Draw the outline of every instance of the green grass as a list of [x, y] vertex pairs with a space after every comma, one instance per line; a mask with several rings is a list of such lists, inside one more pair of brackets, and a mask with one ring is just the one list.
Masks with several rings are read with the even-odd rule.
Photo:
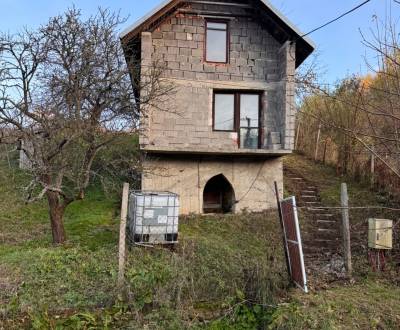
[[[28, 179], [23, 173], [12, 171], [0, 164], [0, 328], [11, 329], [140, 329], [145, 326], [149, 329], [256, 329], [262, 326], [273, 329], [394, 329], [398, 324], [399, 289], [390, 281], [368, 275], [358, 278], [354, 285], [335, 286], [327, 290], [304, 295], [293, 289], [289, 290], [276, 212], [222, 216], [189, 216], [181, 219], [179, 243], [175, 249], [159, 248], [131, 248], [128, 253], [124, 294], [117, 290], [117, 251], [119, 227], [118, 216], [119, 202], [117, 198], [104, 195], [99, 187], [91, 187], [85, 200], [74, 203], [68, 208], [64, 218], [69, 242], [61, 247], [53, 247], [46, 202], [25, 205], [18, 188]], [[317, 167], [314, 171], [315, 180], [327, 179], [326, 190], [340, 183], [329, 168]], [[314, 168], [305, 159], [303, 167]], [[365, 189], [360, 186], [357, 193], [362, 194]], [[300, 157], [296, 162], [303, 162]]]
[[318, 163], [316, 163], [304, 157], [294, 153], [293, 155], [287, 156], [284, 161], [286, 167], [291, 168], [306, 178], [320, 188], [321, 196], [323, 203], [327, 205], [336, 206], [340, 206], [340, 197], [341, 183], [347, 183], [350, 203], [354, 206], [387, 203], [387, 200], [381, 198], [381, 195], [376, 193], [372, 193], [366, 182], [361, 181], [357, 181], [350, 177], [346, 176], [338, 176], [336, 172], [335, 168]]
[[64, 247], [54, 247], [51, 242], [51, 233], [46, 202], [42, 201], [34, 204], [25, 204], [22, 187], [30, 179], [18, 170], [11, 170], [1, 163], [0, 172], [0, 266], [0, 329], [2, 319], [19, 319], [18, 315], [46, 309], [55, 310], [87, 308], [107, 305], [113, 297], [116, 273], [116, 246], [118, 226], [115, 216], [116, 200], [107, 200], [101, 190], [95, 187], [90, 190], [87, 199], [72, 204], [66, 211], [65, 222], [69, 240]]
[[280, 305], [271, 318], [270, 328], [277, 329], [371, 329], [400, 329], [400, 306], [399, 302], [400, 292], [400, 288], [378, 280], [368, 279], [354, 285], [338, 286], [334, 286], [328, 290], [306, 295], [294, 294], [294, 297], [290, 303]]
[[0, 328], [3, 321], [6, 328], [34, 327], [39, 328], [55, 328], [57, 324], [64, 328], [78, 328], [91, 325], [101, 328], [110, 321], [116, 327], [121, 324], [125, 327], [137, 328], [147, 323], [153, 328], [172, 329], [202, 326], [203, 320], [219, 318], [234, 305], [246, 298], [255, 302], [273, 303], [285, 294], [288, 285], [278, 231], [279, 225], [275, 212], [257, 215], [246, 215], [219, 217], [188, 217], [182, 219], [180, 242], [175, 250], [160, 248], [132, 248], [128, 254], [126, 273], [126, 294], [123, 300], [116, 289], [117, 275], [117, 251], [119, 227], [118, 216], [119, 201], [115, 198], [105, 196], [99, 187], [91, 187], [85, 199], [70, 205], [64, 215], [68, 241], [64, 246], [54, 247], [51, 242], [51, 234], [46, 201], [25, 205], [20, 188], [28, 179], [22, 172], [10, 170], [2, 163], [0, 170], [0, 223], [1, 233], [0, 256]]

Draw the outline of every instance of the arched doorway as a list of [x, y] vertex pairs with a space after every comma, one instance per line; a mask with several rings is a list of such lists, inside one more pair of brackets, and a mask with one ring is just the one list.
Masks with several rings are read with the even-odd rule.
[[233, 212], [234, 207], [235, 203], [235, 196], [234, 191], [232, 186], [223, 174], [219, 174], [219, 175], [212, 177], [207, 183], [204, 189], [203, 196], [203, 213], [228, 213]]

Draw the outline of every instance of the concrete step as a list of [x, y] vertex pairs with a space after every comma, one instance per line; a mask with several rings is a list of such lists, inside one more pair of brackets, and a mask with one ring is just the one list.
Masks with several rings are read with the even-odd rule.
[[[334, 246], [339, 246], [340, 237], [337, 233], [327, 232], [321, 232], [319, 231], [315, 236], [316, 239], [323, 240], [328, 240], [335, 243]], [[317, 244], [314, 245], [320, 246], [321, 244], [319, 243]], [[326, 244], [328, 243], [324, 243], [322, 244]]]
[[304, 240], [304, 245], [315, 246], [325, 247], [326, 246], [334, 245], [336, 246], [339, 239], [340, 238], [336, 235], [332, 235], [331, 233], [326, 234], [322, 232], [318, 232], [316, 229], [316, 232], [312, 234], [305, 237], [304, 236], [303, 242]]
[[325, 235], [321, 235], [322, 237], [319, 237], [314, 239], [314, 244], [312, 245], [319, 246], [320, 246], [332, 248], [340, 248], [340, 241], [341, 241], [339, 237], [330, 237], [332, 236], [327, 237], [323, 237]]
[[306, 246], [308, 247], [303, 247], [303, 252], [306, 257], [310, 259], [311, 258], [316, 258], [319, 260], [321, 256], [326, 255], [330, 255], [334, 253], [335, 252], [334, 249], [330, 248], [323, 248], [315, 246]]
[[315, 245], [322, 246], [337, 246], [338, 241], [334, 239], [320, 238], [315, 238], [313, 242], [314, 242]]
[[314, 215], [318, 218], [323, 219], [330, 219], [334, 217], [334, 215], [329, 213], [323, 213], [319, 212], [321, 213], [317, 213]]
[[318, 219], [316, 220], [317, 224], [338, 224], [338, 221], [334, 220], [326, 220], [322, 219]]
[[319, 227], [318, 230], [318, 232], [322, 233], [331, 234], [335, 236], [335, 235], [339, 235], [340, 234], [339, 230], [330, 228], [325, 228]]
[[323, 229], [336, 230], [339, 234], [340, 230], [340, 226], [336, 223], [317, 223], [317, 227]]
[[301, 193], [308, 194], [315, 194], [316, 192], [316, 190], [302, 190]]
[[314, 207], [321, 206], [321, 202], [317, 201], [305, 201], [305, 205], [306, 204], [310, 205]]
[[319, 228], [338, 228], [339, 231], [340, 225], [339, 223], [335, 221], [329, 222], [323, 221], [325, 222], [317, 221], [316, 222], [316, 226]]

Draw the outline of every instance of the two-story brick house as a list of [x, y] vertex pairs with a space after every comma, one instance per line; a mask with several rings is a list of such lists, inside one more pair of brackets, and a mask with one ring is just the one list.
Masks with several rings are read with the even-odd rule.
[[276, 206], [272, 182], [277, 181], [283, 190], [282, 156], [291, 153], [294, 145], [295, 125], [295, 70], [310, 54], [314, 48], [312, 42], [306, 38], [266, 0], [226, 0], [212, 1], [190, 0], [171, 0], [165, 2], [121, 34], [121, 40], [128, 59], [134, 56], [136, 61], [140, 61], [142, 74], [155, 61], [162, 64], [164, 78], [174, 84], [176, 92], [172, 106], [174, 111], [162, 111], [154, 108], [142, 125], [144, 133], [140, 140], [141, 148], [148, 155], [145, 166], [152, 169], [142, 176], [142, 190], [164, 190], [178, 193], [181, 198], [182, 213], [235, 212], [244, 210], [259, 211]]

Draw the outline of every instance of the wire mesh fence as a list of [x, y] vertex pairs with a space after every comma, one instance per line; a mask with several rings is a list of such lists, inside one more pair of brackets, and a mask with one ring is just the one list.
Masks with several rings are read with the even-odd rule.
[[[346, 270], [343, 229], [343, 211], [347, 210], [349, 215], [350, 239], [350, 248], [355, 276], [373, 271], [382, 271], [394, 279], [399, 279], [400, 251], [400, 207], [393, 201], [389, 201], [384, 195], [381, 202], [375, 197], [379, 194], [371, 190], [371, 198], [359, 198], [352, 195], [349, 205], [346, 209], [340, 203], [340, 191], [339, 186], [336, 194], [329, 188], [329, 199], [321, 197], [321, 184], [308, 179], [298, 171], [287, 168], [285, 172], [287, 180], [288, 193], [296, 196], [299, 206], [300, 223], [304, 247], [306, 267], [311, 280], [325, 282], [337, 279], [345, 278], [347, 274]], [[369, 219], [388, 219], [393, 221], [393, 244], [391, 250], [385, 247], [373, 249], [369, 246], [368, 242], [371, 231], [368, 224]], [[386, 267], [376, 266], [383, 259]]]

